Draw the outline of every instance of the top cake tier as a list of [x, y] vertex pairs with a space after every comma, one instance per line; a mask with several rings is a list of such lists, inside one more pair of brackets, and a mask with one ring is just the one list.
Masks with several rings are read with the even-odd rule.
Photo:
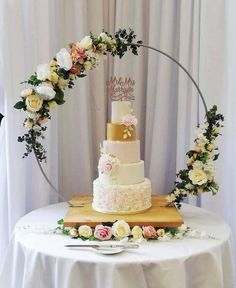
[[111, 123], [107, 123], [107, 139], [113, 141], [135, 141], [136, 139], [136, 127], [137, 121], [136, 117], [132, 114], [133, 110], [132, 107], [132, 103], [129, 101], [113, 101], [112, 104], [111, 119]]
[[111, 123], [121, 123], [124, 116], [131, 114], [132, 114], [133, 110], [132, 107], [132, 103], [129, 101], [112, 101], [111, 119]]

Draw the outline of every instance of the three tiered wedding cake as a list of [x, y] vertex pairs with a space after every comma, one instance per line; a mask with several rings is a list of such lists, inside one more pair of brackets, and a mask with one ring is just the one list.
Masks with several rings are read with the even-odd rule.
[[115, 214], [129, 214], [141, 212], [151, 207], [151, 184], [149, 179], [145, 178], [144, 173], [144, 161], [140, 160], [140, 141], [136, 139], [136, 128], [137, 120], [133, 114], [132, 105], [131, 101], [113, 101], [112, 104], [111, 119], [111, 123], [107, 123], [107, 140], [104, 140], [101, 149], [101, 154], [98, 166], [99, 176], [93, 183], [93, 209], [100, 212]]

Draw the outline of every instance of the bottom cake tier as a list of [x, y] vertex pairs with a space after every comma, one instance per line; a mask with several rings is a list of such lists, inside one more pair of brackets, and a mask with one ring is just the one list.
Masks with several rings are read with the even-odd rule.
[[92, 205], [93, 209], [99, 212], [111, 214], [132, 214], [141, 212], [146, 210], [151, 207], [151, 184], [150, 180], [146, 178], [143, 182], [137, 184], [129, 185], [114, 185], [104, 184], [100, 182], [98, 177], [93, 183], [93, 201]]

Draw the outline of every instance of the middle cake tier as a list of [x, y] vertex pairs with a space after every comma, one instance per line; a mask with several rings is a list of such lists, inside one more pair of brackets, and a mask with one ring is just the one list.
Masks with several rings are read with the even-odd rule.
[[132, 163], [139, 162], [140, 160], [140, 142], [139, 140], [131, 141], [123, 142], [125, 141], [118, 141], [104, 140], [103, 143], [103, 147], [104, 153], [110, 154], [115, 156], [119, 159], [121, 163]]
[[140, 183], [144, 181], [144, 161], [140, 161], [135, 163], [127, 163], [129, 164], [120, 163], [117, 168], [115, 172], [111, 174], [106, 174], [99, 171], [99, 179], [103, 184], [118, 185], [125, 185], [136, 184]]

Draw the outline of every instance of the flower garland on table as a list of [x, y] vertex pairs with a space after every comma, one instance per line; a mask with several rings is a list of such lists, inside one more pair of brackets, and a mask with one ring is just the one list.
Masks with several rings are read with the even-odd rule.
[[187, 162], [187, 168], [179, 171], [177, 175], [178, 179], [175, 183], [175, 187], [166, 199], [171, 203], [175, 203], [179, 209], [181, 206], [180, 202], [189, 194], [195, 196], [200, 194], [204, 192], [209, 192], [211, 191], [214, 196], [217, 192], [220, 186], [216, 182], [214, 178], [214, 174], [215, 170], [214, 163], [218, 158], [219, 154], [218, 149], [216, 145], [216, 139], [220, 134], [220, 128], [223, 127], [221, 123], [224, 119], [223, 115], [216, 113], [217, 107], [213, 105], [213, 108], [206, 113], [206, 121], [198, 127], [197, 132], [197, 137], [194, 142], [195, 142], [195, 147], [191, 150], [187, 152], [188, 159]]
[[83, 225], [76, 227], [64, 227], [64, 220], [62, 219], [58, 221], [59, 226], [56, 228], [55, 232], [58, 234], [63, 234], [68, 235], [72, 238], [94, 241], [96, 240], [103, 241], [113, 240], [117, 241], [132, 242], [141, 243], [150, 240], [168, 241], [172, 239], [180, 239], [188, 237], [205, 238], [214, 239], [214, 237], [207, 235], [205, 231], [200, 231], [196, 229], [192, 229], [183, 224], [179, 227], [175, 228], [155, 228], [152, 226], [135, 226], [131, 228], [128, 223], [123, 220], [118, 220], [113, 223], [112, 222], [108, 222], [96, 225], [95, 228], [91, 228], [91, 227], [87, 225]]

